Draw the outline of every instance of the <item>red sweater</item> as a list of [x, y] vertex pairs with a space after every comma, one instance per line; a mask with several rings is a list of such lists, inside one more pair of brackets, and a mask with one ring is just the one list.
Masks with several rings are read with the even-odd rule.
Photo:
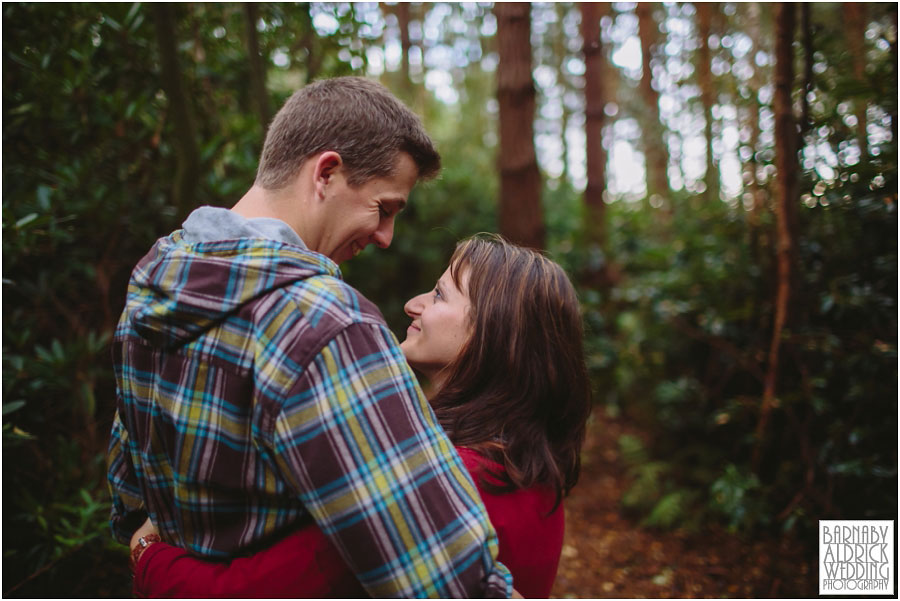
[[[328, 538], [315, 526], [309, 526], [287, 537], [273, 546], [249, 557], [220, 562], [202, 560], [177, 547], [162, 543], [153, 544], [143, 554], [135, 570], [134, 591], [137, 597], [234, 597], [257, 598], [290, 597], [323, 598], [359, 598], [367, 595]], [[484, 465], [496, 471], [503, 468], [470, 449], [456, 448], [475, 481], [491, 522], [498, 534], [499, 546], [498, 560], [510, 569], [515, 589], [525, 597], [548, 598], [554, 581], [563, 544], [564, 514], [561, 504], [551, 515], [547, 516], [555, 501], [555, 493], [547, 488], [535, 487], [500, 495], [491, 494], [482, 489], [479, 475]]]

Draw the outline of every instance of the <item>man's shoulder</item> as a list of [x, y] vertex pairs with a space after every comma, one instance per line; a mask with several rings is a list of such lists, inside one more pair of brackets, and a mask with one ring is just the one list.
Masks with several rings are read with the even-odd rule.
[[297, 280], [265, 295], [248, 307], [253, 313], [252, 319], [257, 330], [258, 338], [282, 349], [298, 367], [303, 365], [339, 335], [352, 330], [355, 338], [368, 336], [365, 331], [371, 329], [381, 331], [370, 335], [379, 338], [388, 337], [386, 323], [379, 309], [359, 292], [338, 277], [325, 273]]
[[346, 326], [356, 323], [364, 323], [380, 325], [386, 325], [384, 318], [376, 305], [357, 290], [338, 277], [328, 274], [319, 274], [295, 282], [284, 289], [290, 299], [307, 319], [317, 323], [323, 320], [328, 320]]

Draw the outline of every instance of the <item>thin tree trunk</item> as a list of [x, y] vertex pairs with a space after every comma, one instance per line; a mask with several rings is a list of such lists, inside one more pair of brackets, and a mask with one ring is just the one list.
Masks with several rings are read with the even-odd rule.
[[602, 142], [602, 132], [604, 121], [603, 57], [600, 34], [601, 7], [596, 2], [580, 2], [581, 24], [585, 70], [585, 82], [584, 86], [587, 183], [584, 195], [584, 200], [587, 210], [587, 222], [585, 230], [589, 244], [596, 244], [601, 250], [606, 248], [605, 221], [605, 204], [602, 196], [606, 188], [606, 155]]
[[[896, 34], [890, 43], [891, 47], [892, 62], [894, 69], [895, 85], [897, 85], [898, 79], [898, 40]], [[892, 107], [893, 111], [890, 113], [891, 121], [892, 140], [895, 145], [898, 138], [897, 107], [897, 103], [893, 103]], [[900, 33], [900, 29], [898, 29], [898, 7], [896, 3], [891, 6], [892, 19], [894, 27], [894, 31]]]
[[777, 184], [776, 220], [777, 238], [777, 270], [778, 278], [773, 329], [759, 420], [757, 425], [752, 462], [753, 469], [758, 473], [767, 424], [775, 399], [781, 338], [788, 319], [788, 309], [791, 293], [790, 287], [793, 246], [791, 210], [795, 200], [795, 185], [798, 166], [795, 146], [796, 130], [792, 109], [793, 59], [792, 45], [795, 22], [795, 7], [793, 3], [780, 3], [775, 6], [775, 89], [774, 96]]
[[306, 83], [310, 82], [317, 77], [321, 67], [322, 56], [317, 51], [315, 47], [315, 42], [317, 35], [312, 20], [312, 3], [300, 3], [298, 6], [299, 21], [301, 25], [302, 35], [298, 37], [298, 42], [293, 49], [295, 51], [302, 47], [306, 52], [306, 58], [305, 62], [306, 70]]
[[713, 10], [717, 8], [714, 3], [697, 2], [695, 6], [697, 11], [697, 23], [699, 47], [697, 57], [697, 78], [701, 94], [701, 103], [703, 107], [705, 126], [706, 152], [706, 173], [705, 177], [706, 191], [705, 195], [707, 202], [719, 200], [719, 177], [718, 168], [713, 149], [713, 117], [712, 110], [715, 99], [714, 87], [711, 70], [711, 55], [708, 41], [710, 36]]
[[808, 95], [812, 90], [814, 85], [813, 76], [814, 53], [810, 3], [804, 2], [799, 4], [801, 13], [801, 26], [804, 54], [803, 92], [801, 96], [801, 111], [799, 135], [797, 149], [803, 148], [805, 144], [804, 136], [811, 126]]
[[199, 170], [198, 153], [196, 143], [196, 127], [191, 103], [183, 85], [177, 57], [177, 41], [175, 30], [174, 6], [167, 3], [152, 3], [151, 8], [156, 27], [156, 34], [160, 55], [162, 85], [168, 99], [169, 108], [174, 126], [174, 144], [176, 159], [176, 168], [173, 200], [179, 220], [187, 215], [193, 205]]
[[497, 3], [494, 7], [497, 23], [497, 40], [499, 55], [497, 74], [500, 132], [499, 168], [501, 177], [500, 188], [499, 221], [500, 232], [515, 243], [538, 249], [544, 248], [545, 232], [541, 203], [541, 180], [535, 153], [533, 127], [536, 94], [531, 72], [530, 3]]
[[653, 48], [656, 44], [659, 33], [658, 27], [652, 16], [652, 3], [638, 2], [636, 9], [639, 26], [639, 32], [642, 54], [642, 75], [640, 85], [641, 94], [647, 112], [644, 126], [644, 146], [647, 168], [646, 180], [647, 184], [648, 200], [657, 194], [668, 207], [671, 197], [668, 181], [668, 154], [663, 133], [664, 129], [661, 121], [659, 107], [659, 93], [652, 87], [652, 72], [651, 63]]
[[402, 73], [404, 80], [403, 86], [409, 90], [411, 81], [410, 76], [410, 62], [409, 58], [411, 46], [411, 42], [409, 33], [410, 13], [408, 3], [401, 2], [395, 6], [395, 13], [397, 17], [400, 35], [402, 58], [401, 65]]
[[[749, 147], [751, 152], [750, 157], [745, 163], [746, 171], [745, 182], [749, 187], [751, 198], [751, 203], [749, 211], [749, 222], [751, 226], [751, 256], [756, 257], [758, 240], [759, 213], [762, 208], [763, 201], [761, 196], [762, 192], [757, 171], [758, 167], [757, 154], [759, 150], [760, 127], [759, 120], [759, 93], [764, 79], [760, 74], [761, 67], [753, 63], [753, 72], [748, 83], [750, 94], [747, 110], [747, 126], [750, 134]], [[753, 2], [741, 6], [746, 7], [747, 31], [752, 43], [750, 51], [751, 56], [755, 55], [760, 49], [760, 4]]]
[[270, 116], [268, 94], [266, 90], [266, 76], [265, 65], [260, 52], [259, 40], [256, 25], [259, 19], [258, 4], [250, 2], [243, 4], [245, 14], [246, 36], [251, 92], [264, 134], [267, 129]]
[[552, 42], [557, 72], [562, 89], [561, 102], [562, 113], [560, 121], [561, 131], [560, 139], [563, 168], [560, 178], [563, 183], [569, 184], [569, 148], [568, 141], [566, 136], [571, 113], [565, 99], [567, 94], [572, 88], [568, 78], [564, 75], [566, 62], [569, 56], [563, 22], [569, 7], [561, 3], [556, 3], [554, 7], [557, 19], [558, 29], [553, 36]]
[[[859, 86], [866, 86], [865, 75], [865, 39], [866, 17], [866, 4], [861, 2], [845, 2], [843, 6], [847, 40], [852, 62], [853, 75]], [[866, 102], [859, 93], [854, 101], [855, 115], [857, 119], [857, 137], [862, 161], [867, 160], [868, 154], [867, 131]]]

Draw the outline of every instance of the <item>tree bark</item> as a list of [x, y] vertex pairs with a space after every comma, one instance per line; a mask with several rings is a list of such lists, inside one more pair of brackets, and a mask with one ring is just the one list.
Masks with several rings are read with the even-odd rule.
[[[750, 157], [744, 164], [744, 183], [749, 192], [751, 198], [748, 215], [750, 247], [750, 256], [755, 258], [759, 257], [760, 239], [760, 213], [764, 205], [762, 188], [757, 171], [759, 166], [757, 155], [759, 151], [760, 129], [759, 117], [760, 111], [759, 93], [765, 79], [761, 72], [762, 67], [753, 62], [753, 72], [748, 82], [750, 97], [746, 109], [746, 126], [750, 134], [748, 145], [750, 152]], [[754, 56], [761, 49], [760, 42], [760, 6], [757, 2], [739, 5], [746, 11], [747, 32], [752, 44], [749, 55]]]
[[308, 83], [312, 81], [317, 77], [321, 67], [322, 56], [315, 47], [317, 35], [312, 20], [312, 3], [301, 3], [297, 6], [298, 10], [299, 20], [302, 26], [302, 36], [298, 37], [297, 43], [292, 49], [294, 53], [302, 47], [306, 52], [306, 58], [305, 62], [306, 70], [306, 82]]
[[169, 110], [174, 126], [174, 146], [176, 158], [176, 168], [173, 201], [179, 221], [189, 213], [193, 205], [198, 176], [199, 164], [196, 142], [196, 128], [192, 105], [183, 85], [177, 57], [178, 50], [175, 28], [174, 6], [167, 3], [152, 3], [151, 8], [156, 27], [156, 34], [160, 55], [162, 85], [168, 99]]
[[246, 36], [251, 92], [264, 135], [267, 129], [270, 115], [268, 94], [266, 88], [266, 75], [265, 64], [260, 52], [259, 39], [256, 25], [259, 19], [258, 4], [250, 2], [243, 4], [245, 14]]
[[401, 65], [402, 73], [404, 80], [404, 86], [409, 90], [411, 81], [410, 76], [410, 62], [409, 58], [411, 46], [411, 42], [409, 32], [410, 17], [409, 4], [401, 2], [395, 8], [400, 34], [402, 58]]
[[774, 6], [775, 26], [775, 85], [774, 100], [776, 155], [776, 185], [777, 191], [776, 214], [777, 248], [777, 289], [775, 301], [775, 313], [762, 401], [756, 432], [752, 463], [754, 471], [759, 471], [763, 442], [770, 413], [775, 401], [779, 356], [782, 335], [788, 319], [788, 309], [791, 293], [791, 267], [794, 243], [791, 225], [793, 221], [791, 215], [796, 194], [795, 185], [798, 168], [795, 144], [796, 137], [796, 127], [792, 111], [793, 59], [792, 45], [795, 25], [795, 7], [793, 3], [780, 3]]
[[799, 4], [801, 13], [801, 26], [804, 56], [803, 92], [801, 96], [801, 112], [799, 134], [797, 149], [801, 149], [805, 145], [804, 136], [811, 126], [809, 107], [808, 94], [812, 91], [814, 83], [813, 78], [814, 53], [810, 3], [803, 2]]
[[711, 55], [708, 41], [710, 37], [713, 11], [717, 7], [712, 3], [699, 2], [695, 4], [697, 15], [697, 26], [699, 46], [697, 57], [697, 78], [701, 93], [701, 102], [704, 114], [706, 147], [706, 171], [705, 180], [706, 190], [705, 195], [707, 203], [719, 199], [719, 175], [717, 162], [715, 158], [713, 146], [713, 117], [712, 110], [715, 99], [714, 87], [711, 70]]
[[664, 130], [659, 111], [659, 93], [652, 87], [652, 72], [651, 63], [653, 48], [656, 44], [659, 32], [658, 27], [653, 18], [651, 3], [639, 2], [636, 8], [639, 26], [639, 32], [642, 54], [642, 75], [640, 85], [641, 94], [647, 112], [644, 124], [644, 148], [647, 168], [646, 179], [648, 200], [658, 194], [668, 205], [671, 197], [668, 181], [668, 153], [663, 134]]
[[544, 248], [545, 232], [541, 203], [541, 180], [535, 153], [533, 126], [536, 93], [531, 73], [530, 3], [497, 3], [494, 7], [497, 23], [497, 40], [499, 55], [497, 74], [500, 132], [500, 153], [498, 161], [501, 178], [500, 187], [499, 220], [500, 233], [515, 243], [538, 249]]
[[[847, 40], [852, 62], [853, 75], [860, 87], [868, 87], [865, 78], [865, 39], [866, 17], [866, 3], [845, 2], [843, 6]], [[861, 162], [866, 161], [868, 156], [866, 102], [859, 93], [854, 101], [854, 112], [857, 119], [857, 138], [861, 156]]]
[[[896, 87], [898, 80], [898, 40], [896, 34], [891, 41], [890, 45], [894, 75], [894, 84]], [[895, 144], [898, 138], [897, 109], [897, 103], [893, 103], [890, 111], [891, 121], [892, 140]], [[894, 27], [894, 31], [900, 33], [900, 29], [898, 29], [898, 5], [892, 4], [890, 10]]]
[[604, 121], [603, 57], [600, 33], [601, 8], [597, 2], [580, 2], [584, 62], [586, 68], [584, 82], [587, 183], [584, 195], [587, 222], [585, 229], [587, 236], [587, 242], [605, 250], [606, 245], [605, 222], [605, 206], [603, 195], [606, 188], [606, 155], [602, 142], [602, 132]]
[[569, 57], [567, 39], [563, 27], [564, 20], [570, 7], [561, 3], [556, 3], [554, 7], [557, 19], [558, 30], [553, 33], [552, 44], [556, 67], [562, 92], [561, 109], [562, 107], [561, 124], [561, 133], [560, 138], [563, 169], [560, 177], [561, 181], [569, 185], [569, 160], [570, 154], [568, 142], [566, 135], [571, 116], [571, 112], [565, 100], [567, 94], [573, 87], [565, 74], [565, 64]]

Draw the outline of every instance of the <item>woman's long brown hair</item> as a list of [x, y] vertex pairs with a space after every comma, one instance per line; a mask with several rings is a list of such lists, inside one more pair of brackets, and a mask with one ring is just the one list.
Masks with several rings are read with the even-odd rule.
[[481, 235], [460, 242], [450, 260], [450, 272], [456, 286], [462, 291], [462, 273], [468, 271], [469, 320], [473, 332], [456, 360], [447, 369], [445, 384], [430, 401], [437, 417], [455, 445], [472, 448], [505, 467], [505, 471], [482, 478], [482, 485], [494, 492], [505, 492], [537, 485], [547, 485], [557, 492], [556, 506], [577, 482], [586, 422], [591, 407], [590, 388], [584, 361], [582, 320], [575, 290], [561, 267], [538, 252], [514, 245], [496, 235]]

